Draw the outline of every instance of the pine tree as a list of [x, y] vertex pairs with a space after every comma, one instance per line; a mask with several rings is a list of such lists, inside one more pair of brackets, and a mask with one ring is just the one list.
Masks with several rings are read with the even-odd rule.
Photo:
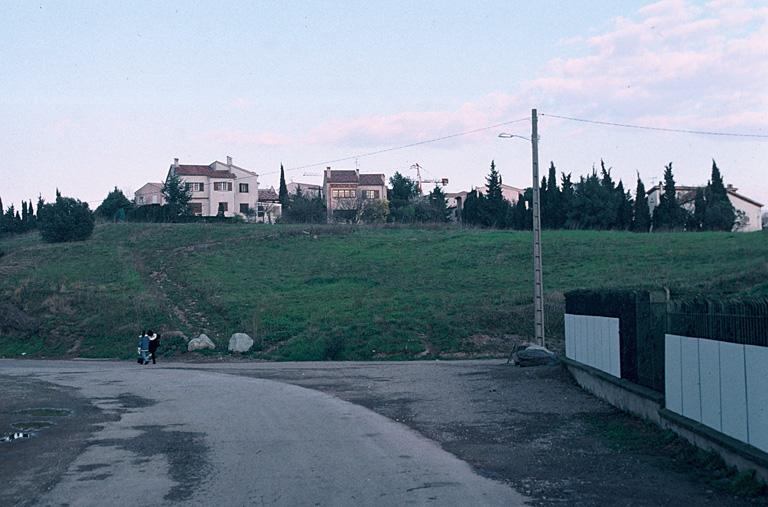
[[434, 221], [439, 222], [448, 222], [450, 219], [450, 212], [448, 209], [446, 196], [442, 189], [437, 184], [428, 196], [428, 200], [433, 211], [434, 217]]
[[719, 169], [713, 159], [711, 178], [704, 195], [706, 206], [702, 220], [702, 229], [709, 230], [732, 231], [736, 216], [735, 210], [729, 198]]
[[681, 230], [684, 226], [686, 222], [686, 211], [681, 207], [676, 195], [676, 190], [674, 178], [672, 171], [672, 161], [665, 166], [663, 192], [660, 197], [659, 205], [654, 209], [652, 222], [654, 230]]
[[5, 215], [2, 200], [0, 197], [0, 235], [4, 233], [5, 232], [7, 232], [5, 228]]
[[509, 204], [503, 196], [501, 187], [502, 181], [501, 177], [496, 168], [495, 161], [492, 160], [488, 177], [486, 179], [486, 191], [485, 195], [479, 202], [479, 214], [482, 225], [489, 227], [504, 227], [507, 221], [507, 212]]
[[651, 220], [646, 191], [638, 171], [632, 222], [631, 230], [635, 232], [648, 232], [651, 224]]
[[583, 229], [604, 229], [606, 221], [605, 215], [606, 205], [606, 197], [600, 180], [597, 175], [596, 171], [593, 167], [592, 173], [585, 177], [581, 176], [579, 182], [574, 185], [574, 191], [572, 205], [568, 214], [567, 222], [569, 227]]
[[290, 205], [287, 187], [285, 180], [283, 164], [281, 164], [280, 171], [279, 199], [279, 201], [282, 206], [283, 210], [287, 209]]
[[117, 220], [117, 217], [120, 210], [123, 210], [123, 214], [133, 206], [131, 202], [124, 194], [124, 193], [115, 186], [113, 190], [109, 192], [107, 196], [97, 208], [95, 213], [105, 219], [110, 220]]
[[[167, 210], [167, 217], [174, 221], [180, 217], [189, 216], [191, 213], [189, 203], [192, 197], [190, 190], [189, 191], [174, 170], [172, 171], [163, 186], [162, 191], [166, 201], [164, 208]], [[60, 195], [57, 190], [57, 199]]]

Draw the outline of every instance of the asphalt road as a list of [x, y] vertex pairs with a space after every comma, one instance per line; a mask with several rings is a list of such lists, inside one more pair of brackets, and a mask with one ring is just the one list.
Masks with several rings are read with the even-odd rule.
[[[24, 404], [29, 408], [45, 408], [57, 403], [72, 411], [72, 416], [36, 417], [54, 424], [27, 441], [1, 445], [0, 454], [6, 475], [5, 500], [20, 504], [47, 505], [162, 505], [180, 502], [193, 505], [521, 505], [527, 499], [506, 484], [476, 474], [469, 465], [404, 425], [362, 407], [318, 391], [276, 381], [173, 366], [142, 367], [130, 363], [83, 361], [1, 361], [0, 373], [11, 386], [29, 386], [29, 393], [49, 389], [48, 398], [27, 397]], [[67, 420], [78, 421], [78, 431], [55, 432]], [[19, 415], [0, 401], [0, 412]], [[89, 406], [100, 409], [89, 414]]]

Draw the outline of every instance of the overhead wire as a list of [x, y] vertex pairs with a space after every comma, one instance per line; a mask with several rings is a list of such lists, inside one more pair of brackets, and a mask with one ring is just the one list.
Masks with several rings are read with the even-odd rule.
[[688, 129], [681, 129], [649, 126], [611, 122], [587, 119], [554, 114], [540, 113], [540, 116], [555, 118], [578, 122], [608, 126], [655, 131], [690, 134], [718, 136], [741, 137], [751, 138], [768, 139], [768, 134], [737, 133], [729, 132], [708, 131]]

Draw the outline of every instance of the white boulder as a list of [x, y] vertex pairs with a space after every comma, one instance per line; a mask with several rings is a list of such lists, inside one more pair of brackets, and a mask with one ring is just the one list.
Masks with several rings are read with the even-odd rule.
[[208, 349], [215, 350], [215, 345], [207, 335], [201, 334], [199, 337], [192, 339], [188, 342], [187, 347], [188, 351], [192, 351]]
[[236, 352], [241, 353], [248, 352], [254, 344], [254, 341], [251, 337], [244, 333], [234, 333], [231, 337], [229, 341], [228, 350], [231, 352]]

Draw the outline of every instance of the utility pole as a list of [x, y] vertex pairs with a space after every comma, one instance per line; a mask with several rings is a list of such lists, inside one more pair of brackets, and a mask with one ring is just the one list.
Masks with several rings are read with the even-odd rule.
[[535, 337], [541, 346], [545, 348], [544, 323], [544, 312], [542, 266], [541, 249], [540, 193], [539, 179], [538, 152], [537, 110], [532, 108], [532, 114], [531, 118], [532, 126], [532, 134], [531, 138], [532, 148], [533, 197], [532, 207], [533, 219], [533, 243], [534, 265], [534, 299]]

